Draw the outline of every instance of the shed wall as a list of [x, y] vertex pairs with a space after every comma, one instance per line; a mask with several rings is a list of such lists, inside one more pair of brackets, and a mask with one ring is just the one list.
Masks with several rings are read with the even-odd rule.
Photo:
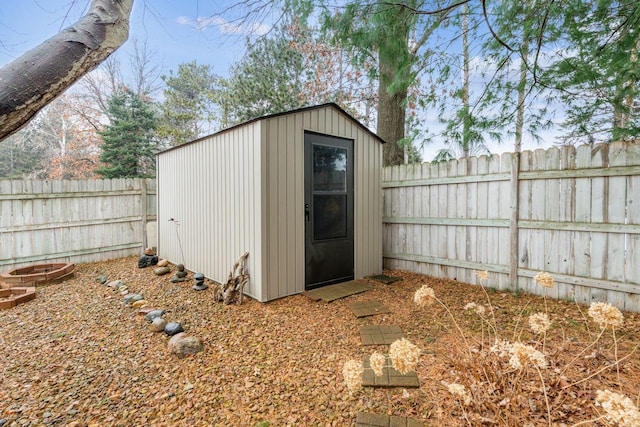
[[[262, 167], [261, 158], [261, 121], [256, 121], [160, 154], [157, 159], [158, 193], [158, 254], [174, 263], [184, 263], [187, 269], [203, 273], [206, 277], [220, 282], [224, 282], [234, 262], [245, 251], [250, 251], [247, 264], [251, 279], [244, 291], [248, 295], [262, 301], [262, 268], [263, 256], [261, 244], [262, 225], [261, 204], [262, 197], [261, 180]], [[169, 221], [172, 217], [180, 223]]]
[[310, 131], [354, 140], [354, 226], [355, 278], [382, 272], [382, 199], [381, 180], [382, 148], [381, 143], [335, 108], [329, 106], [320, 108], [264, 119], [265, 157], [265, 248], [263, 294], [265, 301], [303, 292], [305, 279], [304, 168], [304, 131]]

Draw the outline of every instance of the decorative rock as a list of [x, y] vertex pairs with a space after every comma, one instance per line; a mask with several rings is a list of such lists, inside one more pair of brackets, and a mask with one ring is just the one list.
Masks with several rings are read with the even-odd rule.
[[202, 290], [206, 290], [209, 286], [204, 283], [205, 276], [201, 273], [197, 273], [194, 275], [195, 285], [191, 288], [198, 291]]
[[169, 341], [168, 346], [171, 353], [176, 354], [180, 359], [188, 355], [196, 354], [204, 349], [204, 347], [200, 339], [196, 337], [188, 336], [183, 332], [175, 334]]
[[164, 331], [168, 336], [172, 336], [179, 333], [184, 331], [180, 323], [178, 322], [171, 322], [167, 323], [164, 329]]
[[164, 267], [162, 267], [154, 269], [154, 274], [158, 276], [164, 275], [170, 272], [171, 271], [170, 267], [166, 266]]
[[169, 265], [169, 261], [166, 259], [161, 259], [163, 260], [159, 260], [157, 264], [158, 267], [165, 267]]
[[183, 264], [178, 264], [176, 267], [176, 272], [172, 278], [169, 280], [174, 283], [186, 281], [187, 280], [186, 275], [187, 277], [187, 273]]
[[152, 307], [143, 307], [139, 309], [137, 313], [139, 315], [145, 315], [145, 316], [156, 309]]
[[115, 289], [125, 285], [125, 283], [121, 280], [115, 280], [108, 283], [107, 284], [108, 287], [113, 288]]
[[140, 308], [147, 305], [148, 304], [146, 300], [143, 299], [141, 300], [136, 301], [132, 304], [133, 308]]
[[140, 257], [138, 261], [138, 268], [143, 268], [147, 267], [151, 265], [156, 265], [158, 262], [158, 257], [155, 255], [149, 255], [145, 254]]
[[153, 332], [163, 332], [167, 324], [167, 321], [161, 317], [157, 317], [152, 320], [152, 322], [150, 328]]
[[103, 285], [107, 283], [107, 277], [103, 275], [101, 275], [96, 278], [96, 281]]
[[154, 318], [161, 317], [165, 312], [165, 311], [160, 309], [156, 309], [151, 311], [145, 315], [145, 320], [152, 322]]
[[131, 304], [135, 302], [143, 299], [143, 297], [141, 295], [133, 293], [130, 293], [124, 296], [124, 302], [127, 304]]
[[145, 248], [144, 254], [147, 255], [154, 255], [155, 253], [153, 249], [149, 247]]

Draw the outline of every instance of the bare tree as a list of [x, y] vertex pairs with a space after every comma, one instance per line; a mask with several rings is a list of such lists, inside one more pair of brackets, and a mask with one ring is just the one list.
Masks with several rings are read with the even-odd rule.
[[161, 78], [162, 70], [162, 66], [158, 64], [155, 60], [157, 52], [149, 49], [146, 41], [140, 42], [134, 38], [133, 43], [134, 51], [130, 58], [131, 69], [133, 74], [132, 78], [133, 90], [138, 94], [150, 96], [159, 91], [163, 85]]
[[127, 40], [129, 33], [129, 20], [134, 0], [92, 0], [87, 14], [74, 24], [0, 69], [0, 140], [12, 134], [25, 124], [41, 109], [76, 81], [103, 61]]

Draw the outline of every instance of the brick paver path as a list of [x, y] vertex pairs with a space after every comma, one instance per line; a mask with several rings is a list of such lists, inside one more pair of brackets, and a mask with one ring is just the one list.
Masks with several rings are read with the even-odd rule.
[[387, 307], [383, 306], [379, 301], [373, 300], [369, 300], [350, 304], [349, 307], [352, 311], [358, 318], [370, 316], [378, 314], [389, 313], [390, 311]]
[[369, 356], [363, 356], [363, 365], [364, 371], [362, 375], [363, 382], [363, 386], [374, 387], [393, 387], [416, 388], [420, 386], [416, 372], [410, 372], [406, 374], [402, 374], [396, 370], [391, 366], [391, 362], [387, 355], [386, 363], [387, 367], [383, 368], [383, 374], [380, 376], [376, 376], [369, 364]]
[[355, 426], [358, 427], [424, 427], [424, 423], [420, 420], [404, 417], [367, 413], [358, 413]]
[[395, 341], [403, 337], [403, 333], [400, 327], [396, 325], [366, 325], [360, 327], [360, 332], [363, 345], [390, 345]]

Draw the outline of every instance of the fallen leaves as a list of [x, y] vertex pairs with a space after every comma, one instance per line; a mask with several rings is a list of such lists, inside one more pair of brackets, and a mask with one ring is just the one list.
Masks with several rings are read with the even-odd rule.
[[[412, 303], [413, 293], [426, 282], [443, 302], [452, 309], [465, 333], [479, 335], [483, 332], [476, 316], [461, 309], [467, 302], [487, 303], [479, 287], [398, 271], [386, 272], [405, 280], [389, 285], [373, 283], [373, 290], [327, 304], [298, 295], [263, 304], [246, 298], [242, 306], [215, 303], [212, 292], [193, 292], [191, 282], [171, 284], [168, 276], [154, 276], [152, 269], [137, 269], [137, 258], [128, 258], [77, 266], [75, 279], [38, 289], [37, 299], [9, 310], [0, 310], [0, 417], [23, 423], [67, 425], [255, 425], [261, 421], [276, 425], [351, 425], [359, 411], [423, 418], [433, 425], [465, 425], [464, 420], [455, 415], [454, 401], [440, 382], [449, 379], [452, 350], [462, 344], [441, 307], [419, 308]], [[417, 370], [422, 386], [416, 390], [368, 388], [351, 397], [341, 379], [342, 364], [349, 359], [359, 360], [371, 351], [360, 346], [359, 326], [372, 323], [400, 325], [407, 337], [424, 351]], [[180, 360], [168, 353], [166, 335], [150, 332], [149, 323], [135, 308], [125, 305], [118, 291], [95, 281], [99, 275], [125, 282], [128, 291], [142, 295], [149, 307], [167, 310], [166, 320], [181, 322], [188, 334], [202, 339], [205, 350]], [[590, 339], [588, 328], [579, 320], [571, 324], [562, 319], [583, 319], [579, 311], [573, 304], [547, 300], [554, 326], [563, 329], [555, 335], [575, 338], [558, 342], [552, 358], [558, 363], [568, 363]], [[527, 322], [517, 316], [525, 304], [531, 312], [544, 310], [541, 298], [503, 293], [490, 293], [501, 304], [496, 313], [501, 330], [510, 333]], [[595, 414], [590, 404], [592, 385], [585, 384], [560, 398], [556, 421], [569, 423], [588, 419]], [[564, 384], [583, 378], [612, 360], [600, 356], [596, 359], [582, 359], [556, 383]], [[377, 298], [392, 312], [357, 320], [348, 308], [350, 303]], [[634, 344], [632, 332], [640, 330], [640, 316], [625, 313], [625, 324], [620, 333], [620, 356]], [[637, 390], [640, 386], [638, 361], [629, 359], [621, 370], [625, 389]], [[604, 372], [593, 379], [608, 385], [615, 380], [615, 373]], [[597, 353], [610, 355], [610, 347], [604, 345]], [[544, 413], [544, 401], [535, 401], [535, 406]], [[490, 420], [491, 414], [480, 414]]]

